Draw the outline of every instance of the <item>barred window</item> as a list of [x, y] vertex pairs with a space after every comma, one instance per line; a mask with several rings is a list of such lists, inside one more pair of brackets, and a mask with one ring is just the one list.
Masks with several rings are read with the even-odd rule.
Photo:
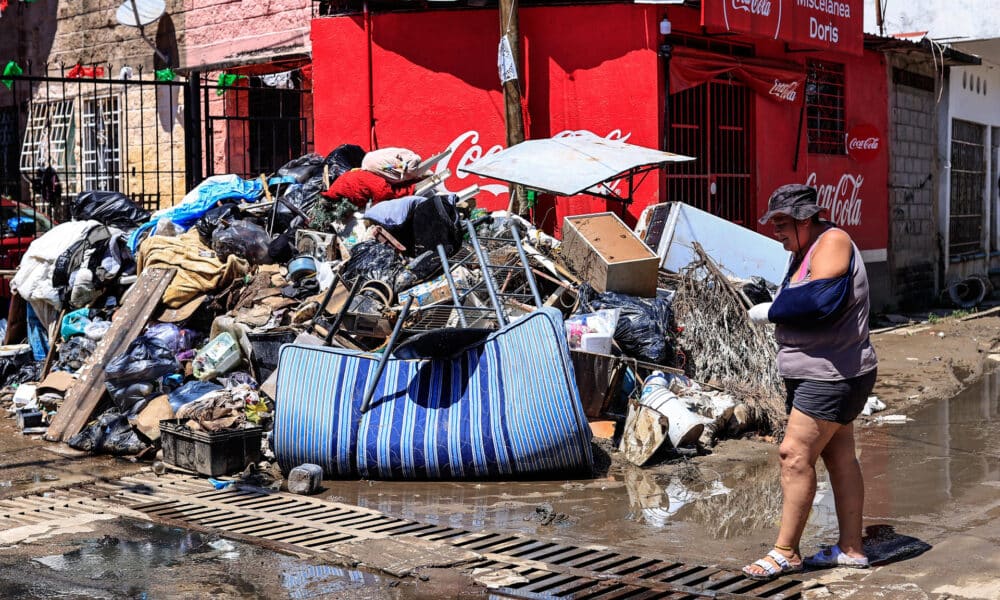
[[846, 121], [844, 107], [844, 65], [822, 61], [809, 60], [807, 64], [806, 105], [808, 151], [812, 153], [845, 155]]
[[61, 100], [49, 102], [31, 102], [30, 110], [20, 157], [20, 172], [25, 173], [33, 173], [38, 169], [50, 166], [60, 169], [73, 161], [73, 151], [67, 152], [68, 146], [72, 141], [75, 123], [73, 118], [74, 106], [73, 100]]
[[83, 189], [90, 190], [116, 191], [121, 189], [122, 154], [120, 130], [121, 126], [121, 119], [119, 97], [115, 95], [83, 100], [82, 122], [83, 140], [82, 158], [83, 176]]

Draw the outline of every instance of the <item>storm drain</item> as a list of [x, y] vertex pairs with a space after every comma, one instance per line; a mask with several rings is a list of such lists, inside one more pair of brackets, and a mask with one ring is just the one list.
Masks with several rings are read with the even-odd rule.
[[767, 598], [777, 600], [800, 598], [807, 583], [786, 577], [772, 582], [749, 581], [738, 572], [632, 555], [601, 547], [564, 544], [503, 532], [475, 532], [392, 517], [376, 510], [283, 493], [268, 493], [244, 489], [206, 490], [206, 480], [172, 475], [157, 477], [145, 474], [56, 493], [30, 502], [0, 502], [0, 527], [38, 522], [56, 515], [122, 506], [160, 520], [257, 540], [298, 553], [321, 555], [343, 543], [357, 540], [409, 536], [474, 552], [482, 558], [467, 566], [479, 573], [502, 572], [516, 575], [507, 586], [494, 590], [497, 595], [519, 598], [629, 599], [650, 598], [689, 599], [712, 598]]

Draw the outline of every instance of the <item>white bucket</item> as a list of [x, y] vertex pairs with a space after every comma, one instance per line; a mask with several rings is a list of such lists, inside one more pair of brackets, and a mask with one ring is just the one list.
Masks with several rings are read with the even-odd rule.
[[641, 398], [640, 404], [648, 407], [665, 416], [669, 420], [668, 437], [675, 448], [694, 444], [702, 435], [705, 425], [709, 420], [689, 410], [684, 402], [668, 389], [662, 387], [652, 391]]
[[7, 359], [12, 361], [19, 366], [31, 361], [32, 359], [32, 351], [29, 344], [17, 344], [13, 345], [0, 345], [0, 359]]

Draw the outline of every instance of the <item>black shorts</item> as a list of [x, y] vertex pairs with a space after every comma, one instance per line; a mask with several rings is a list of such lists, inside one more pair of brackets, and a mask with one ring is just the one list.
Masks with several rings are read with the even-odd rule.
[[874, 386], [877, 374], [876, 369], [870, 372], [850, 379], [835, 381], [826, 381], [802, 379], [785, 379], [786, 391], [786, 414], [790, 413], [793, 407], [805, 414], [819, 420], [836, 422], [843, 425], [849, 424], [861, 413]]

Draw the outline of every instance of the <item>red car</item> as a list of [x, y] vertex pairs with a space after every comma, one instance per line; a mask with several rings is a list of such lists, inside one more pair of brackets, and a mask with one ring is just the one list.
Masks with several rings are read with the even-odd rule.
[[[36, 211], [29, 206], [5, 196], [0, 196], [0, 273], [0, 304], [7, 305], [11, 296], [9, 282], [32, 241], [52, 228], [53, 222], [49, 217]], [[7, 315], [5, 309], [0, 317]]]

